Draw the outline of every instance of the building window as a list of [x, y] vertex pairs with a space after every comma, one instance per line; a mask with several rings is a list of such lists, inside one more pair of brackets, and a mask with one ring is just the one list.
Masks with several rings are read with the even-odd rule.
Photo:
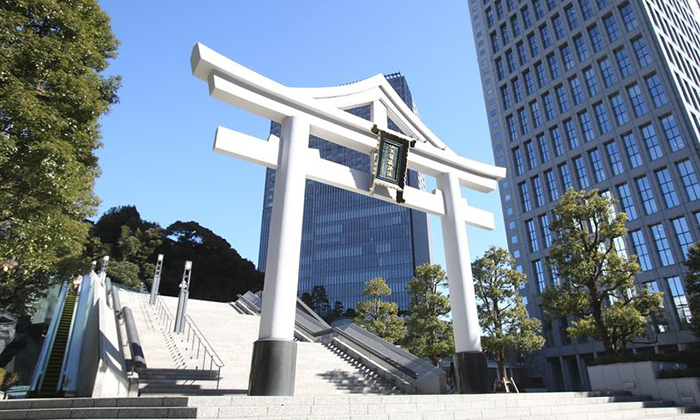
[[658, 181], [663, 194], [665, 203], [667, 208], [672, 208], [678, 206], [680, 203], [676, 191], [675, 186], [672, 181], [670, 173], [668, 169], [664, 168], [655, 172]]
[[551, 97], [549, 93], [545, 93], [542, 97], [544, 103], [546, 116], [547, 120], [549, 121], [553, 120], [556, 116], [556, 114]]
[[557, 184], [552, 170], [548, 170], [550, 171], [545, 172], [545, 177], [546, 177], [550, 200], [551, 202], [555, 202], [559, 199], [559, 194]]
[[594, 170], [594, 175], [596, 182], [600, 182], [604, 181], [607, 177], [604, 168], [600, 153], [598, 149], [594, 149], [589, 152], [589, 156], [592, 166]]
[[654, 126], [650, 124], [641, 127], [642, 134], [646, 144], [647, 150], [652, 161], [657, 159], [663, 156], [658, 137], [655, 132]]
[[697, 200], [700, 196], [700, 185], [698, 185], [698, 180], [695, 172], [690, 161], [688, 160], [684, 160], [676, 164], [680, 174], [681, 174], [681, 179], [684, 185], [685, 190], [689, 200], [692, 201]]
[[522, 10], [522, 14], [524, 26], [527, 30], [532, 24], [532, 17], [530, 11], [526, 8]]
[[531, 142], [530, 143], [529, 141], [524, 144], [525, 146], [526, 155], [529, 169], [535, 169], [538, 165], [537, 161], [537, 157], [534, 151], [534, 148]]
[[572, 53], [570, 47], [567, 45], [563, 45], [565, 46], [560, 47], [560, 52], [562, 56], [562, 60], [564, 64], [564, 67], [566, 71], [570, 70], [574, 68], [574, 61]]
[[574, 104], [577, 105], [581, 103], [585, 99], [582, 87], [580, 82], [577, 77], [573, 77], [573, 78], [569, 80], [569, 83], [572, 91]]
[[533, 125], [536, 129], [537, 128], [542, 125], [543, 122], [540, 110], [539, 105], [536, 101], [530, 103], [530, 110], [532, 115], [533, 121]]
[[513, 16], [511, 19], [511, 25], [514, 36], [515, 37], [516, 37], [520, 36], [521, 32], [521, 30], [519, 20], [517, 16]]
[[551, 234], [549, 226], [548, 214], [544, 214], [539, 216], [540, 225], [542, 229], [542, 234], [544, 241], [545, 248], [549, 248], [552, 242], [551, 238]]
[[634, 247], [634, 251], [638, 258], [639, 263], [642, 271], [647, 271], [652, 269], [653, 267], [643, 233], [641, 230], [631, 231], [630, 233]]
[[592, 18], [594, 15], [594, 11], [591, 5], [591, 0], [579, 0], [579, 4], [581, 8], [584, 19], [585, 20]]
[[652, 60], [651, 55], [649, 52], [647, 44], [645, 38], [638, 38], [632, 42], [633, 47], [638, 61], [641, 68], [643, 68], [650, 64], [651, 64]]
[[658, 210], [653, 193], [651, 186], [647, 177], [643, 176], [644, 177], [637, 178], [636, 181], [641, 197], [645, 210], [645, 214], [649, 215], [657, 212]]
[[534, 0], [533, 3], [536, 19], [540, 19], [544, 17], [544, 11], [541, 0]]
[[653, 75], [646, 77], [645, 80], [653, 101], [655, 107], [657, 108], [664, 105], [668, 103], [668, 100], [665, 94], [665, 92], [659, 78], [657, 74], [653, 74]]
[[577, 132], [574, 124], [572, 120], [568, 118], [564, 123], [566, 133], [570, 148], [572, 150], [578, 147], [578, 143]]
[[631, 195], [630, 190], [626, 183], [617, 186], [618, 194], [620, 198], [620, 202], [622, 206], [623, 211], [627, 214], [629, 220], [634, 220], [637, 218], [637, 214], [633, 199]]
[[539, 45], [537, 41], [537, 39], [534, 33], [529, 35], [528, 35], [527, 39], [531, 52], [532, 56], [534, 57], [538, 56], [540, 51], [539, 49]]
[[513, 149], [513, 158], [515, 163], [516, 171], [517, 175], [522, 175], [525, 171], [521, 148], [517, 147]]
[[528, 212], [532, 210], [530, 197], [528, 188], [527, 183], [523, 182], [524, 183], [519, 184], [520, 193], [521, 197], [521, 202], [523, 206], [524, 212]]
[[676, 309], [681, 325], [685, 325], [689, 324], [692, 318], [681, 279], [677, 275], [666, 279], [670, 290], [674, 305]]
[[555, 54], [550, 54], [547, 58], [546, 57], [551, 76], [553, 80], [557, 78], [561, 75], [561, 72], [558, 61]]
[[622, 126], [629, 122], [629, 116], [627, 112], [626, 106], [620, 94], [616, 94], [610, 98], [618, 126]]
[[539, 246], [538, 242], [536, 224], [535, 226], [535, 221], [531, 219], [531, 220], [526, 221], [527, 230], [530, 244], [530, 252], [536, 252], [539, 250]]
[[528, 62], [528, 58], [527, 53], [525, 47], [523, 43], [518, 43], [516, 46], [517, 51], [518, 55], [519, 65], [524, 65]]
[[[667, 323], [663, 314], [663, 301], [659, 309], [659, 311], [651, 312], [651, 321], [654, 326], [657, 333], [662, 333], [668, 331]], [[650, 281], [644, 284], [650, 292], [654, 293], [660, 291], [657, 281]]]
[[687, 259], [690, 246], [692, 246], [693, 242], [687, 222], [685, 217], [681, 217], [672, 220], [673, 225], [678, 243], [683, 253], [684, 259]]
[[546, 283], [543, 270], [543, 265], [541, 260], [537, 260], [533, 262], [533, 269], [535, 276], [538, 288], [539, 293], [543, 293], [546, 288]]
[[566, 112], [569, 108], [569, 105], [567, 96], [566, 91], [564, 87], [560, 85], [560, 86], [556, 87], [555, 89], [555, 93], [556, 93], [559, 105], [560, 111], [562, 113]]
[[514, 56], [511, 50], [510, 50], [506, 52], [506, 61], [508, 68], [508, 70], [511, 74], [516, 68]]
[[490, 35], [492, 48], [494, 54], [500, 50], [500, 43], [499, 41], [498, 34], [494, 32]]
[[624, 24], [627, 30], [628, 31], [632, 31], [638, 26], [638, 22], [633, 10], [630, 4], [626, 4], [620, 8], [620, 12], [622, 16]]
[[523, 76], [525, 81], [526, 95], [530, 95], [534, 93], [534, 84], [532, 75], [530, 71], [524, 71]]
[[501, 88], [501, 94], [503, 106], [505, 110], [509, 109], [512, 105], [512, 103], [507, 85], [502, 87]]
[[603, 41], [601, 33], [599, 28], [595, 25], [594, 25], [590, 27], [589, 26], [588, 31], [589, 37], [591, 41], [591, 45], [593, 46], [593, 50], [597, 53], [602, 49], [603, 45]]
[[498, 76], [498, 80], [500, 81], [504, 79], [506, 74], [505, 73], [505, 69], [502, 58], [499, 57], [499, 58], [495, 60], [496, 67]]
[[546, 72], [544, 68], [544, 66], [542, 62], [538, 62], [535, 66], [538, 82], [540, 88], [545, 87], [548, 83]]
[[617, 82], [612, 66], [610, 63], [609, 59], [606, 58], [598, 62], [601, 72], [603, 76], [604, 84], [606, 88], [610, 88], [612, 86]]
[[654, 239], [661, 263], [662, 266], [665, 267], [671, 265], [675, 263], [666, 234], [664, 228], [662, 224], [657, 224], [651, 226], [652, 235]]
[[640, 89], [637, 83], [627, 87], [627, 92], [633, 106], [634, 112], [636, 117], [640, 117], [648, 112], [648, 109]]
[[544, 196], [542, 186], [540, 180], [538, 176], [536, 176], [532, 178], [533, 189], [535, 194], [536, 202], [537, 206], [539, 207], [544, 205], [545, 204], [544, 200]]
[[624, 171], [621, 158], [619, 151], [615, 142], [613, 141], [605, 145], [609, 163], [613, 173], [613, 175], [621, 175]]
[[564, 10], [570, 30], [574, 30], [579, 25], [578, 18], [576, 12], [576, 11], [573, 6], [569, 6]]
[[577, 36], [579, 37], [574, 38], [574, 43], [577, 53], [579, 61], [582, 62], [589, 58], [589, 54], [587, 44], [582, 36]]
[[560, 131], [558, 127], [555, 127], [551, 129], [551, 132], [552, 138], [555, 154], [557, 156], [559, 156], [564, 153], [564, 149]]
[[592, 123], [587, 111], [583, 111], [578, 115], [582, 132], [583, 132], [585, 141], [587, 142], [593, 140], [595, 137], [595, 132], [594, 134]]
[[643, 163], [639, 148], [637, 144], [636, 139], [633, 133], [628, 133], [622, 136], [624, 142], [626, 151], [629, 159], [630, 165], [633, 169], [639, 166]]
[[636, 71], [630, 59], [627, 51], [624, 47], [615, 52], [616, 60], [621, 74], [623, 78], [627, 77], [631, 75]]
[[612, 130], [612, 125], [611, 127], [605, 106], [602, 102], [594, 105], [594, 109], [599, 128], [602, 134], [606, 134]]
[[513, 116], [511, 115], [506, 118], [506, 121], [508, 128], [510, 140], [511, 142], [517, 140], [518, 136], [515, 120]]
[[612, 14], [602, 19], [606, 29], [609, 39], [611, 43], [617, 40], [621, 37], [621, 33], [620, 28], [617, 22]]
[[542, 38], [543, 45], [545, 49], [550, 47], [552, 44], [552, 40], [551, 35], [549, 29], [546, 25], [544, 25], [540, 27], [540, 34]]
[[662, 118], [661, 121], [667, 140], [672, 152], [675, 152], [685, 147], [685, 145], [680, 132], [673, 115], [669, 115]]
[[587, 189], [590, 185], [587, 174], [585, 163], [580, 156], [573, 159], [578, 178], [579, 184], [581, 189]]
[[527, 113], [525, 109], [521, 108], [518, 112], [519, 121], [521, 134], [524, 135], [528, 134], [530, 130], [529, 122], [527, 117]]
[[559, 169], [563, 187], [565, 191], [574, 187], [573, 186], [571, 175], [567, 164], [565, 163], [560, 165], [559, 164]]
[[593, 68], [589, 68], [583, 72], [584, 74], [589, 93], [591, 96], [595, 96], [600, 90], [595, 71]]
[[[555, 35], [557, 39], [561, 39], [565, 34], [565, 29], [562, 21], [560, 17], [559, 16], [555, 16], [552, 20], [555, 32]], [[550, 10], [552, 10], [551, 7]]]
[[523, 99], [522, 89], [520, 85], [519, 81], [517, 78], [513, 80], [512, 84], [515, 101], [517, 104], [517, 102], [521, 102]]
[[550, 156], [548, 148], [548, 146], [546, 138], [544, 134], [540, 134], [537, 138], [540, 153], [542, 161], [544, 162], [548, 162], [550, 160]]

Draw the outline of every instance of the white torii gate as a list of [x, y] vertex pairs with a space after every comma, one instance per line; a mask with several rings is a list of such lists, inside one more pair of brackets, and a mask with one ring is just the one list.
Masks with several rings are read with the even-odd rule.
[[[365, 154], [372, 154], [377, 146], [377, 136], [371, 131], [374, 124], [386, 131], [389, 117], [407, 136], [419, 139], [408, 155], [408, 168], [435, 177], [439, 188], [431, 193], [407, 186], [403, 191], [404, 206], [441, 217], [456, 350], [454, 359], [457, 388], [460, 393], [486, 392], [486, 360], [481, 347], [481, 331], [479, 326], [465, 223], [489, 230], [495, 229], [493, 214], [470, 206], [461, 194], [460, 186], [486, 193], [497, 189], [497, 181], [505, 177], [505, 168], [496, 167], [459, 156], [438, 139], [405, 104], [382, 75], [347, 85], [323, 88], [291, 88], [270, 80], [198, 43], [193, 49], [191, 63], [194, 76], [208, 82], [210, 96], [282, 124], [281, 138], [271, 135], [267, 141], [218, 126], [213, 150], [277, 170], [274, 192], [259, 339], [255, 342], [250, 378], [249, 395], [293, 395], [296, 361], [296, 345], [293, 341], [306, 178], [396, 204], [396, 191], [376, 185], [371, 193], [372, 175], [321, 158], [318, 150], [308, 147], [309, 136], [313, 135]], [[370, 104], [371, 122], [343, 110]]]

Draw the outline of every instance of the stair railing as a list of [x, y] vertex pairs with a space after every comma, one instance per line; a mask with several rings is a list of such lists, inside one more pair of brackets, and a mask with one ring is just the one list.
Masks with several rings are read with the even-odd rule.
[[219, 389], [220, 376], [221, 368], [225, 365], [203, 334], [189, 315], [185, 315], [185, 327], [186, 341], [190, 347], [187, 350], [194, 351], [195, 342], [197, 346], [196, 360], [199, 360], [200, 351], [203, 351], [202, 364], [202, 369], [206, 369], [206, 361], [208, 356], [210, 362], [208, 370], [213, 371], [213, 365], [217, 365], [217, 389]]
[[164, 303], [160, 296], [158, 296], [156, 302], [156, 316], [160, 323], [164, 325], [166, 331], [172, 331], [172, 325], [174, 322], [174, 318], [168, 307]]
[[29, 391], [30, 395], [36, 393], [42, 386], [50, 354], [54, 344], [60, 322], [61, 315], [63, 311], [68, 290], [68, 282], [63, 282], [58, 297], [57, 304], [43, 343], [37, 364], [33, 373]]

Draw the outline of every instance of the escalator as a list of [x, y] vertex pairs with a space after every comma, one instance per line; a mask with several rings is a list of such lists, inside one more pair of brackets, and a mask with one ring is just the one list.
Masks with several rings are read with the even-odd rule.
[[39, 398], [51, 398], [60, 397], [57, 391], [59, 379], [63, 365], [64, 358], [72, 325], [74, 311], [77, 299], [77, 295], [73, 293], [68, 293], [65, 299], [65, 303], [60, 318], [56, 334], [46, 368], [42, 385], [37, 396]]
[[78, 295], [68, 291], [68, 283], [64, 281], [59, 294], [56, 307], [44, 340], [37, 364], [32, 377], [29, 393], [29, 397], [36, 398], [50, 398], [61, 397], [63, 392], [59, 388], [59, 381], [61, 381], [64, 362], [71, 334]]

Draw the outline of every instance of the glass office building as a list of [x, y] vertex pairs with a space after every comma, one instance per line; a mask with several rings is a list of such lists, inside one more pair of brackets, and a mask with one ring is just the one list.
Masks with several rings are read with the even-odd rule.
[[[413, 276], [416, 266], [430, 261], [429, 229], [427, 214], [313, 181], [307, 180], [304, 208], [298, 294], [311, 293], [315, 286], [323, 286], [328, 296], [330, 306], [334, 307], [336, 301], [342, 302], [344, 308], [354, 308], [358, 301], [363, 300], [362, 291], [365, 282], [377, 276], [384, 277], [392, 290], [389, 300], [397, 302], [402, 310], [408, 309], [409, 303], [407, 284]], [[319, 150], [322, 158], [369, 173], [371, 169], [371, 157], [316, 137], [310, 136], [310, 146]], [[265, 271], [275, 177], [275, 171], [268, 169], [266, 175], [258, 269]], [[384, 76], [407, 105], [416, 112], [410, 90], [404, 77], [397, 73]], [[408, 184], [425, 190], [424, 176], [409, 170]], [[370, 109], [368, 105], [346, 111], [365, 119], [370, 119]], [[272, 134], [279, 135], [280, 125], [273, 122], [271, 129]], [[400, 131], [390, 119], [388, 123], [390, 129]]]
[[534, 366], [551, 390], [587, 389], [586, 362], [602, 353], [602, 343], [567, 338], [567, 319], [546, 320], [538, 296], [557, 279], [546, 262], [552, 239], [549, 227], [557, 200], [566, 189], [596, 189], [618, 200], [618, 210], [628, 213], [628, 235], [616, 242], [617, 251], [638, 255], [642, 271], [637, 277], [638, 286], [663, 291], [665, 320], [655, 319], [649, 325], [649, 336], [630, 346], [634, 352], [663, 352], [677, 350], [696, 340], [686, 327], [691, 316], [684, 289], [685, 262], [689, 246], [700, 238], [700, 160], [698, 146], [700, 127], [700, 32], [696, 0], [601, 0], [468, 0], [496, 165], [508, 167], [508, 176], [499, 184], [508, 244], [520, 268], [530, 279], [523, 292], [531, 315], [542, 319], [547, 346], [533, 357]]

